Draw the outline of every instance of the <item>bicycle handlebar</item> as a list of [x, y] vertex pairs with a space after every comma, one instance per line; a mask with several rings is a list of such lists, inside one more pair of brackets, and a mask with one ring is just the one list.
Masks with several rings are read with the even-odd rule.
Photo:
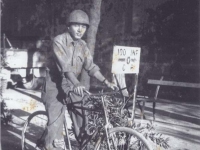
[[[88, 90], [84, 90], [85, 91], [83, 92], [89, 96], [99, 96], [108, 95], [112, 95], [119, 94], [119, 90], [117, 91], [106, 92], [96, 93], [89, 92]], [[74, 91], [70, 91], [69, 94], [73, 92]]]
[[114, 95], [119, 93], [119, 91], [103, 92], [99, 93], [92, 93], [87, 90], [84, 90], [84, 92], [90, 96], [97, 96], [110, 95]]

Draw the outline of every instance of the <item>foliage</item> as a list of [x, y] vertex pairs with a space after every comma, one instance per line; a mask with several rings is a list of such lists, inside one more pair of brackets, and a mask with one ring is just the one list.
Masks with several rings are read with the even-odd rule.
[[1, 101], [1, 122], [6, 125], [8, 125], [8, 123], [12, 121], [12, 116], [11, 112], [7, 107], [5, 102], [3, 101], [5, 100]]
[[[140, 78], [139, 82], [140, 88], [144, 94], [147, 90], [146, 80], [150, 78], [155, 79], [160, 79], [161, 76], [164, 76], [164, 80], [168, 80], [184, 82], [199, 82], [199, 67], [197, 66], [199, 58], [196, 57], [198, 53], [198, 34], [195, 33], [198, 29], [198, 18], [197, 20], [198, 12], [197, 0], [190, 3], [185, 0], [182, 1], [178, 0], [169, 0], [154, 8], [146, 8], [145, 11], [147, 16], [145, 21], [144, 19], [142, 31], [141, 29], [142, 36], [139, 40], [142, 47], [142, 51], [141, 61], [145, 64], [140, 66]], [[170, 88], [168, 89], [169, 93], [164, 93], [162, 94], [168, 97], [179, 98], [178, 93], [182, 93], [186, 100], [189, 94], [191, 99], [195, 99], [198, 94], [197, 92], [195, 95], [193, 93], [184, 95], [185, 91], [181, 89], [177, 92]], [[192, 6], [193, 10], [190, 9]], [[197, 23], [190, 23], [195, 22]]]
[[[133, 13], [129, 19], [129, 23], [132, 28], [129, 33], [125, 32], [127, 22], [125, 17], [129, 10], [128, 5], [130, 0], [118, 0], [114, 1], [110, 0], [103, 0], [101, 10], [101, 21], [99, 26], [99, 30], [97, 34], [97, 54], [101, 51], [112, 51], [112, 46], [116, 44], [128, 46], [138, 46], [142, 47], [142, 54], [141, 61], [149, 62], [164, 63], [162, 62], [168, 63], [177, 57], [182, 50], [185, 55], [188, 49], [196, 49], [197, 42], [195, 33], [198, 28], [198, 18], [194, 17], [197, 10], [196, 7], [192, 11], [193, 6], [197, 6], [195, 1], [190, 3], [186, 0], [162, 0], [162, 2], [157, 2], [156, 7], [147, 6], [143, 1], [135, 1], [133, 5]], [[28, 35], [34, 36], [36, 34], [42, 34], [42, 36], [49, 35], [53, 37], [60, 33], [64, 32], [66, 29], [66, 22], [68, 14], [74, 9], [81, 9], [85, 11], [89, 14], [92, 2], [91, 0], [58, 0], [60, 1], [52, 0], [38, 0], [34, 1], [26, 0], [19, 0], [17, 3], [13, 0], [3, 1], [4, 6], [2, 10], [4, 14], [2, 18], [2, 28], [8, 28], [14, 32], [13, 35], [18, 34], [25, 36]], [[170, 53], [171, 59], [167, 58]], [[13, 22], [11, 24], [7, 23], [11, 21]], [[111, 38], [110, 42], [106, 41]], [[10, 26], [15, 23], [15, 26]], [[197, 22], [192, 24], [191, 22]]]
[[[97, 96], [91, 97], [86, 101], [84, 105], [90, 110], [88, 114], [89, 122], [87, 127], [89, 134], [93, 133], [96, 129], [100, 128], [106, 124], [105, 115], [109, 118], [109, 123], [110, 123], [112, 127], [120, 127], [118, 126], [130, 127], [137, 131], [142, 134], [143, 134], [146, 139], [151, 140], [154, 144], [159, 145], [159, 146], [165, 148], [163, 149], [167, 149], [170, 147], [168, 143], [169, 142], [169, 138], [164, 137], [161, 133], [156, 133], [155, 129], [152, 122], [144, 124], [133, 122], [135, 123], [131, 126], [130, 126], [129, 115], [128, 111], [125, 107], [126, 102], [125, 100], [121, 98], [121, 97], [119, 93], [114, 95], [104, 95], [103, 97]], [[139, 146], [142, 147], [142, 145]], [[138, 143], [141, 144], [143, 143]]]
[[1, 67], [5, 67], [7, 64], [5, 60], [5, 56], [4, 58], [1, 53], [0, 55], [1, 59], [0, 57], [1, 61]]
[[[38, 0], [34, 1], [28, 0], [19, 0], [17, 3], [12, 0], [9, 0], [4, 3], [5, 7], [3, 10], [4, 13], [3, 20], [6, 24], [6, 20], [10, 19], [5, 17], [9, 17], [13, 18], [12, 22], [16, 25], [14, 29], [16, 33], [12, 33], [15, 34], [13, 35], [20, 34], [20, 36], [49, 36], [53, 37], [59, 34], [64, 32], [66, 29], [67, 17], [72, 10], [77, 9], [81, 9], [87, 12], [89, 10], [90, 6], [90, 0], [58, 0], [60, 1], [54, 0]], [[15, 11], [15, 15], [11, 14], [11, 10]], [[31, 31], [28, 29], [32, 29]], [[5, 26], [4, 23], [3, 26]]]
[[[4, 5], [3, 0], [0, 0], [0, 8], [4, 7], [2, 6]], [[2, 16], [2, 9], [0, 11], [0, 16]]]
[[151, 141], [157, 145], [159, 145], [159, 146], [164, 148], [165, 149], [171, 148], [170, 147], [168, 143], [169, 142], [169, 138], [168, 137], [166, 138], [162, 135], [164, 134], [158, 133], [155, 132], [155, 128], [153, 127], [153, 123], [151, 122], [146, 124], [136, 123], [134, 124], [133, 127], [135, 130], [143, 134], [146, 139], [150, 139]]
[[[1, 82], [0, 80], [0, 95], [1, 111], [1, 122], [6, 125], [8, 125], [8, 123], [12, 121], [12, 116], [11, 112], [7, 107], [5, 101], [3, 99], [3, 93], [5, 89], [7, 86], [7, 81], [1, 78], [0, 77]], [[5, 67], [6, 65], [6, 63], [4, 57], [3, 58], [1, 54], [0, 53], [1, 61], [1, 67]], [[3, 68], [0, 68], [0, 75], [1, 73], [1, 72]]]
[[[198, 45], [198, 18], [198, 0], [189, 1], [187, 0], [155, 0], [151, 2], [146, 2], [138, 0], [135, 0], [132, 6], [133, 10], [132, 17], [130, 14], [129, 4], [130, 0], [102, 0], [101, 11], [101, 19], [98, 30], [95, 50], [95, 61], [101, 68], [103, 73], [108, 78], [110, 78], [110, 74], [113, 45], [134, 46], [138, 46], [142, 48], [141, 59], [145, 66], [141, 64], [139, 84], [141, 92], [145, 92], [145, 81], [150, 77], [159, 79], [161, 75], [165, 74], [165, 79], [174, 80], [174, 81], [178, 80], [186, 82], [199, 82], [199, 66], [197, 66], [199, 58]], [[33, 1], [29, 0], [20, 0], [17, 2], [14, 0], [4, 0], [2, 21], [2, 31], [7, 31], [13, 36], [17, 35], [22, 36], [34, 36], [47, 35], [53, 37], [65, 31], [67, 17], [73, 9], [81, 9], [87, 12], [88, 14], [92, 4], [91, 0], [38, 0]], [[174, 71], [169, 67], [176, 68], [177, 64], [181, 67]], [[131, 17], [126, 17], [128, 13]], [[129, 33], [126, 28], [130, 28]]]
[[[11, 122], [13, 118], [12, 115], [11, 110], [8, 109], [5, 101], [4, 100], [3, 95], [3, 91], [4, 93], [7, 87], [7, 80], [2, 78], [1, 76], [2, 70], [3, 69], [5, 68], [0, 68], [0, 96], [1, 112], [1, 124], [6, 125], [10, 124], [8, 123]], [[6, 65], [5, 59], [1, 56], [2, 57], [1, 60], [1, 67], [5, 67]]]

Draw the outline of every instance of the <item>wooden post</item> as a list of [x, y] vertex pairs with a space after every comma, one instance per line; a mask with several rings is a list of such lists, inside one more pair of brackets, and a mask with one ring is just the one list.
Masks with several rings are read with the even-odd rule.
[[[154, 99], [157, 100], [158, 93], [160, 88], [160, 85], [158, 85], [156, 89], [156, 90], [155, 94]], [[155, 110], [156, 104], [157, 103], [153, 102], [153, 119], [155, 122]], [[160, 80], [161, 81], [162, 81], [164, 77], [162, 76]]]
[[135, 82], [133, 96], [133, 102], [132, 115], [131, 119], [134, 123], [135, 114], [135, 110], [136, 96], [137, 91], [138, 79], [138, 74], [139, 73], [135, 74]]

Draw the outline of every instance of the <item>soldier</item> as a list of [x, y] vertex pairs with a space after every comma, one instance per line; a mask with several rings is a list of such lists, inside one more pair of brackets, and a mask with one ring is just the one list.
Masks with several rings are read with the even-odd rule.
[[[63, 99], [67, 99], [73, 102], [77, 102], [82, 100], [84, 93], [85, 87], [80, 83], [79, 78], [82, 69], [86, 70], [90, 76], [94, 77], [105, 84], [108, 87], [114, 90], [116, 86], [108, 81], [100, 72], [99, 67], [93, 63], [93, 59], [88, 48], [86, 43], [82, 39], [82, 38], [89, 26], [89, 19], [87, 14], [81, 10], [75, 10], [69, 15], [68, 26], [68, 31], [62, 34], [55, 37], [53, 43], [53, 55], [54, 61], [51, 61], [51, 64], [47, 71], [47, 75], [45, 79], [45, 83], [42, 92], [42, 98], [44, 102], [46, 110], [48, 114], [49, 118], [47, 129], [47, 134], [45, 138], [45, 144], [46, 149], [50, 150], [57, 149], [63, 149], [63, 138], [62, 134], [63, 126], [64, 110]], [[75, 136], [78, 141], [82, 143], [82, 133], [86, 133], [85, 130], [84, 118], [80, 116], [74, 112], [70, 112], [70, 114], [73, 124]], [[74, 91], [70, 96], [70, 100], [68, 95], [70, 91]], [[79, 109], [78, 111], [80, 114], [81, 112]], [[83, 105], [81, 103], [77, 105]]]

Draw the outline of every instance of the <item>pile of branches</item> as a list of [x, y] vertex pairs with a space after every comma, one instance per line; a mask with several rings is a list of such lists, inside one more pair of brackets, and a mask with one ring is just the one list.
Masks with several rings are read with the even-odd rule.
[[170, 148], [169, 141], [169, 137], [167, 137], [167, 138], [163, 136], [164, 135], [160, 133], [156, 133], [155, 130], [155, 129], [152, 122], [150, 122], [146, 124], [136, 123], [133, 124], [133, 129], [134, 129], [140, 133], [144, 135], [143, 136], [147, 139], [151, 139], [150, 140], [157, 145], [160, 145], [158, 146], [165, 148], [163, 149], [167, 149]]
[[[87, 114], [89, 119], [87, 127], [90, 132], [94, 132], [95, 130], [100, 129], [106, 124], [105, 116], [106, 114], [109, 119], [109, 121], [113, 127], [123, 126], [126, 127], [130, 127], [142, 134], [143, 134], [146, 139], [150, 140], [157, 145], [164, 148], [164, 149], [168, 149], [170, 147], [168, 143], [169, 142], [169, 138], [165, 138], [161, 133], [156, 133], [152, 123], [150, 122], [144, 125], [140, 123], [134, 123], [131, 127], [129, 121], [129, 117], [128, 110], [124, 109], [125, 103], [124, 99], [119, 96], [113, 95], [104, 95], [103, 97], [99, 96], [93, 96], [88, 99], [85, 103], [85, 107], [86, 105], [90, 110]], [[103, 98], [105, 108], [103, 108], [103, 104], [102, 100]], [[107, 111], [105, 115], [104, 109]]]
[[[111, 123], [113, 127], [122, 126], [127, 126], [128, 124], [128, 116], [126, 112], [128, 112], [123, 109], [124, 100], [120, 98], [119, 98], [115, 95], [106, 95], [102, 96], [93, 96], [88, 99], [85, 103], [84, 105], [88, 107], [90, 109], [88, 112], [89, 124], [91, 124], [91, 126], [101, 127], [105, 125], [106, 124], [105, 115], [109, 118], [109, 122]], [[103, 98], [105, 108], [103, 108], [103, 104], [102, 100]], [[104, 111], [105, 110], [107, 111], [106, 115]]]

